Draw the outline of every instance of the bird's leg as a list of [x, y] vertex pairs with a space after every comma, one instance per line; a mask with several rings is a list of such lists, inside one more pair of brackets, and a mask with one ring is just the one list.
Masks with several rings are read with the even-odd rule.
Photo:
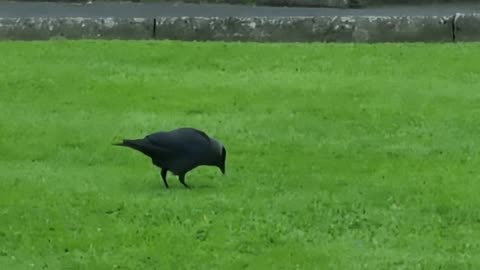
[[181, 174], [180, 176], [179, 174], [179, 180], [186, 188], [190, 188], [185, 182], [185, 174]]
[[167, 175], [167, 169], [163, 168], [161, 170], [161, 176], [163, 180], [164, 184], [166, 188], [169, 188], [166, 177]]

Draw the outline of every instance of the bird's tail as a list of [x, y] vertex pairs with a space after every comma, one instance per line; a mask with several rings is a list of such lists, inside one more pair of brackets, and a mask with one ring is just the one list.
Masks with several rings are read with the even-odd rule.
[[156, 157], [157, 158], [163, 155], [168, 154], [171, 156], [175, 155], [175, 152], [169, 149], [162, 147], [152, 145], [151, 143], [144, 139], [125, 139], [121, 142], [117, 143], [113, 143], [113, 145], [118, 146], [122, 146], [131, 148], [136, 150], [152, 158]]
[[112, 144], [112, 145], [119, 146], [132, 147], [133, 145], [132, 141], [133, 141], [135, 140], [130, 140], [126, 139], [121, 142], [113, 143]]
[[142, 140], [144, 139], [124, 139], [122, 142], [116, 143], [111, 144], [117, 146], [122, 146], [131, 148], [141, 152], [148, 156], [151, 156], [152, 154], [152, 149], [151, 145], [147, 144]]
[[112, 145], [119, 146], [126, 146], [124, 142], [119, 142], [121, 143], [112, 143]]

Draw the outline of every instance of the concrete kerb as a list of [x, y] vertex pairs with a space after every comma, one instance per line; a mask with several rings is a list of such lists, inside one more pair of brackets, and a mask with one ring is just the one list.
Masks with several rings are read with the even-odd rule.
[[301, 7], [321, 7], [342, 8], [352, 8], [361, 7], [365, 6], [367, 0], [256, 0], [255, 3], [256, 5], [273, 6], [278, 6]]
[[444, 17], [430, 16], [401, 16], [397, 17], [363, 16], [336, 16], [332, 17], [282, 17], [278, 18], [258, 17], [231, 17], [227, 18], [215, 17], [172, 17], [156, 19], [155, 39], [192, 40], [241, 41], [270, 42], [397, 42], [452, 42], [452, 26], [453, 16]]
[[462, 42], [476, 41], [480, 41], [480, 13], [476, 13], [474, 14], [456, 14], [454, 20], [454, 33], [455, 41]]
[[68, 18], [0, 18], [0, 40], [44, 40], [60, 37], [68, 39], [145, 39], [200, 40], [274, 42], [435, 42], [452, 42], [454, 36], [456, 41], [480, 41], [480, 14], [468, 15], [459, 14], [450, 16], [337, 16], [309, 17], [162, 17], [153, 19], [143, 18], [84, 18], [80, 17]]
[[[161, 3], [175, 2], [180, 3], [193, 3], [197, 4], [208, 3], [215, 3], [245, 5], [270, 6], [302, 7], [322, 7], [345, 8], [360, 8], [372, 6], [382, 6], [395, 5], [395, 6], [408, 4], [423, 5], [448, 3], [446, 4], [455, 3], [471, 3], [476, 1], [474, 0], [174, 0], [176, 1], [168, 0], [127, 0], [123, 2], [137, 2], [150, 3], [154, 2]], [[88, 0], [48, 0], [53, 2], [85, 3]], [[114, 2], [117, 0], [94, 0], [91, 2]], [[33, 0], [15, 0], [19, 2], [30, 1]]]
[[153, 38], [154, 19], [134, 18], [129, 19], [123, 18], [94, 18], [74, 17], [48, 18], [36, 17], [34, 18], [0, 18], [0, 40], [45, 40], [57, 38], [74, 39], [149, 39]]
[[[184, 3], [192, 3], [197, 4], [208, 3], [244, 5], [271, 6], [298, 7], [320, 7], [343, 8], [348, 8], [365, 7], [368, 3], [369, 0], [180, 0], [176, 1], [168, 0], [127, 0], [126, 2], [137, 2], [150, 3], [154, 2], [159, 3], [167, 3], [171, 2]], [[84, 3], [88, 0], [69, 0], [65, 1], [59, 0], [50, 0], [48, 1], [55, 2]], [[91, 2], [114, 2], [116, 1], [104, 0], [94, 0]], [[20, 2], [25, 1], [33, 1], [31, 0], [16, 0]]]

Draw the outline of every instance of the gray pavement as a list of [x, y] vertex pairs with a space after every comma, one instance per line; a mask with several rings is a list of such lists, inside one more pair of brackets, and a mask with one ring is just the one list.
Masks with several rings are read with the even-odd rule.
[[162, 17], [194, 16], [205, 17], [224, 17], [231, 16], [254, 17], [260, 16], [265, 17], [306, 16], [346, 16], [350, 15], [361, 16], [403, 16], [407, 15], [416, 16], [446, 16], [461, 13], [467, 14], [480, 13], [480, 2], [468, 4], [444, 4], [413, 6], [395, 6], [373, 7], [358, 9], [314, 8], [301, 8], [267, 7], [218, 4], [186, 4], [164, 3], [131, 3], [125, 2], [121, 3], [95, 2], [91, 4], [39, 2], [25, 2], [0, 2], [0, 17], [91, 17], [95, 18], [104, 17], [115, 17], [120, 18], [141, 17], [145, 18]]

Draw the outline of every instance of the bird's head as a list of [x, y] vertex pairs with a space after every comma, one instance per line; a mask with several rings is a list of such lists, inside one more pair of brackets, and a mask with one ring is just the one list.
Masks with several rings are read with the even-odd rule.
[[226, 160], [226, 156], [227, 154], [226, 149], [224, 145], [218, 141], [214, 139], [212, 139], [214, 150], [215, 148], [215, 160], [213, 165], [217, 167], [221, 170], [222, 174], [225, 174], [226, 172], [226, 166], [225, 168]]
[[225, 175], [225, 169], [226, 157], [226, 153], [227, 155], [226, 150], [224, 146], [222, 148], [222, 152], [220, 165], [219, 167], [223, 175], [224, 173]]

